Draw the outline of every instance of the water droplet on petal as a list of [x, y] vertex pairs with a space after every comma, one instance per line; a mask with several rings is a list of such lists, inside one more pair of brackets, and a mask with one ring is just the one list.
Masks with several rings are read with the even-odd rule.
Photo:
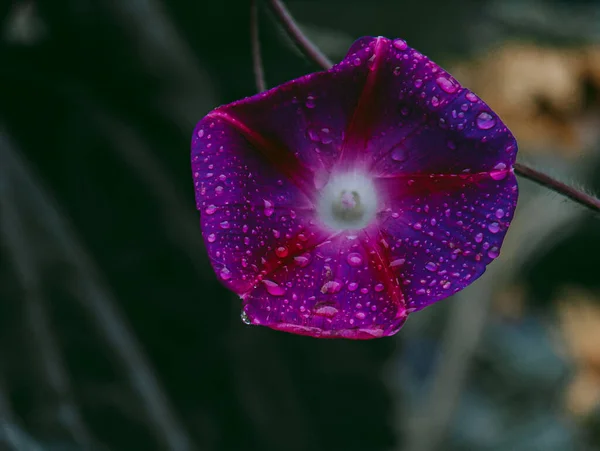
[[286, 247], [282, 246], [280, 247], [278, 247], [275, 251], [276, 255], [281, 258], [285, 258], [288, 254], [288, 250]]
[[414, 82], [414, 87], [418, 89], [422, 87], [423, 83], [423, 80], [421, 79], [416, 79]]
[[384, 290], [384, 288], [385, 288], [383, 284], [380, 283], [375, 285], [374, 289], [376, 292], [380, 292]]
[[218, 208], [214, 205], [210, 205], [205, 209], [205, 213], [209, 215], [211, 215], [215, 213], [217, 209]]
[[271, 202], [267, 200], [264, 200], [264, 212], [265, 216], [270, 217], [274, 212], [274, 204]]
[[488, 225], [488, 227], [489, 231], [493, 233], [497, 233], [500, 229], [500, 227], [498, 223], [497, 222], [493, 222]]
[[216, 238], [215, 234], [212, 234], [212, 233], [207, 236], [207, 240], [210, 244], [211, 243], [215, 242]]
[[406, 41], [405, 41], [401, 39], [395, 39], [393, 42], [393, 46], [398, 50], [402, 51], [407, 49], [408, 45], [407, 45]]
[[306, 253], [305, 254], [298, 256], [294, 257], [294, 260], [299, 267], [303, 268], [309, 265], [311, 258], [310, 254]]
[[494, 246], [488, 252], [488, 256], [493, 259], [498, 257], [499, 255], [499, 248]]
[[350, 291], [354, 291], [358, 288], [358, 284], [354, 282], [352, 282], [348, 284], [348, 290]]
[[285, 288], [272, 281], [268, 280], [264, 280], [262, 281], [265, 286], [268, 293], [274, 296], [283, 296], [285, 292]]
[[447, 78], [443, 77], [437, 77], [436, 82], [441, 89], [447, 93], [451, 94], [456, 92], [458, 88], [457, 84], [451, 80]]
[[221, 269], [220, 274], [221, 278], [224, 280], [229, 280], [231, 277], [231, 272], [225, 267]]
[[201, 138], [204, 136], [204, 130], [202, 129], [200, 129], [197, 134], [198, 137]]
[[358, 253], [351, 253], [347, 255], [347, 262], [350, 266], [355, 267], [362, 265], [363, 261], [361, 255]]
[[471, 102], [473, 102], [473, 103], [478, 101], [478, 97], [473, 93], [472, 92], [468, 92], [465, 97]]
[[504, 210], [500, 208], [496, 210], [495, 215], [496, 217], [500, 219], [503, 218], [504, 214]]
[[230, 227], [230, 223], [227, 221], [222, 221], [220, 224], [220, 228], [225, 229], [229, 229]]
[[490, 114], [486, 112], [482, 112], [477, 116], [476, 123], [479, 129], [486, 130], [490, 129], [495, 126], [496, 122], [495, 118]]
[[363, 312], [357, 312], [355, 315], [356, 318], [360, 320], [364, 320], [366, 316], [367, 315]]
[[306, 102], [305, 101], [305, 106], [310, 109], [314, 108], [315, 106], [315, 98], [312, 96], [308, 96]]
[[252, 324], [250, 319], [247, 314], [244, 310], [241, 311], [240, 317], [243, 323], [247, 325], [251, 325]]
[[400, 258], [395, 260], [394, 260], [390, 263], [390, 267], [396, 267], [404, 265], [405, 261], [405, 259], [404, 258]]
[[392, 160], [396, 161], [397, 162], [402, 162], [407, 160], [409, 152], [402, 144], [400, 144], [393, 149], [391, 155]]
[[338, 293], [341, 289], [342, 288], [342, 284], [337, 281], [333, 280], [327, 282], [322, 286], [320, 291], [324, 294], [334, 294]]
[[330, 318], [336, 316], [339, 311], [333, 304], [329, 303], [319, 303], [314, 306], [313, 310], [314, 314], [325, 317]]
[[357, 57], [353, 60], [353, 64], [356, 66], [360, 66], [362, 61], [361, 60], [361, 59]]
[[483, 240], [483, 234], [481, 233], [479, 233], [475, 235], [475, 240], [477, 243], [481, 243]]
[[425, 267], [426, 267], [426, 269], [432, 272], [434, 272], [436, 271], [438, 267], [436, 263], [432, 262], [428, 262]]
[[431, 99], [431, 105], [434, 107], [438, 107], [440, 103], [438, 97], [434, 96]]

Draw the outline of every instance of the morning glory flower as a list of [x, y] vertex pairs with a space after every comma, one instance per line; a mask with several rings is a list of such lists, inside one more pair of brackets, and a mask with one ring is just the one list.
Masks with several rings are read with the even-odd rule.
[[304, 76], [270, 90], [213, 110], [196, 125], [192, 141], [192, 165], [197, 207], [201, 215], [201, 228], [211, 262], [219, 281], [241, 297], [245, 322], [299, 334], [331, 338], [368, 339], [396, 334], [410, 314], [463, 289], [483, 274], [487, 265], [497, 258], [516, 206], [518, 191], [513, 169], [518, 144], [503, 122], [485, 103], [435, 63], [399, 39], [363, 37], [353, 44], [345, 58], [329, 70]]

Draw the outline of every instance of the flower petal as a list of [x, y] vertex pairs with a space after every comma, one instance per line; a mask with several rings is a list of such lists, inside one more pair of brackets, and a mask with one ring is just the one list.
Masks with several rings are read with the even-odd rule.
[[507, 170], [492, 177], [486, 173], [472, 175], [402, 176], [378, 180], [379, 189], [388, 193], [388, 208], [379, 215], [381, 232], [389, 240], [391, 265], [396, 269], [409, 311], [419, 310], [466, 287], [483, 274], [487, 265], [499, 255], [502, 243], [513, 216], [518, 194], [516, 179], [512, 171]]
[[273, 272], [265, 275], [261, 283], [244, 295], [244, 312], [252, 323], [290, 332], [324, 338], [335, 338], [370, 339], [394, 334], [399, 330], [406, 318], [403, 295], [394, 274], [384, 262], [388, 260], [379, 244], [360, 232], [360, 236], [344, 232], [328, 238], [317, 246], [293, 258], [282, 259], [282, 264]]

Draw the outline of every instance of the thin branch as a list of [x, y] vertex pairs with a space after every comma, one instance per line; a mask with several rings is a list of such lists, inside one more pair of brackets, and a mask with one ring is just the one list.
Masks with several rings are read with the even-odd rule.
[[269, 3], [274, 13], [281, 23], [290, 37], [295, 43], [298, 48], [304, 53], [306, 57], [325, 70], [328, 70], [334, 64], [321, 52], [319, 48], [308, 39], [297, 24], [283, 3], [279, 0], [269, 0]]
[[48, 316], [41, 290], [41, 279], [34, 248], [24, 233], [24, 225], [17, 207], [11, 174], [2, 166], [0, 170], [0, 234], [4, 235], [5, 243], [11, 254], [24, 295], [25, 309], [35, 350], [40, 362], [44, 380], [48, 383], [56, 397], [57, 417], [76, 443], [85, 449], [94, 449], [98, 447], [82, 417], [74, 396], [70, 380], [57, 339]]
[[555, 192], [564, 196], [581, 205], [588, 208], [593, 211], [600, 213], [600, 199], [590, 195], [551, 177], [544, 173], [520, 163], [515, 163], [515, 173], [526, 179], [530, 180]]
[[78, 274], [73, 278], [76, 288], [77, 298], [88, 312], [114, 354], [119, 360], [133, 388], [138, 394], [144, 406], [153, 430], [166, 448], [175, 451], [189, 451], [195, 448], [184, 428], [178, 421], [174, 412], [139, 344], [119, 309], [116, 301], [103, 282], [93, 261], [78, 241], [75, 234], [67, 220], [49, 198], [27, 164], [13, 148], [7, 137], [0, 130], [0, 167], [4, 167], [19, 184], [19, 194], [25, 197], [22, 203], [33, 210], [51, 238], [49, 242], [55, 244], [61, 255]]
[[267, 88], [265, 80], [261, 53], [259, 31], [259, 21], [258, 0], [251, 0], [250, 26], [251, 40], [252, 53], [253, 67], [257, 91], [260, 92], [265, 91]]
[[[600, 213], [600, 199], [597, 198], [557, 180], [548, 175], [536, 170], [521, 163], [515, 163], [515, 173], [572, 200], [577, 203], [588, 208], [593, 211]], [[280, 0], [269, 0], [273, 10], [283, 26], [302, 52], [316, 64], [326, 70], [330, 69], [332, 64], [308, 38], [303, 33], [295, 22], [294, 18], [290, 14]]]

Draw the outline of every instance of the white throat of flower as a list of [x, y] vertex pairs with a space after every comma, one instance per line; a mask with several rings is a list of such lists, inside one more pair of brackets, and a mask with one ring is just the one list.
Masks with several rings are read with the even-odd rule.
[[370, 177], [356, 172], [350, 172], [332, 176], [322, 190], [318, 210], [319, 218], [329, 227], [336, 230], [356, 230], [365, 228], [372, 222], [377, 211], [377, 199], [375, 187]]

